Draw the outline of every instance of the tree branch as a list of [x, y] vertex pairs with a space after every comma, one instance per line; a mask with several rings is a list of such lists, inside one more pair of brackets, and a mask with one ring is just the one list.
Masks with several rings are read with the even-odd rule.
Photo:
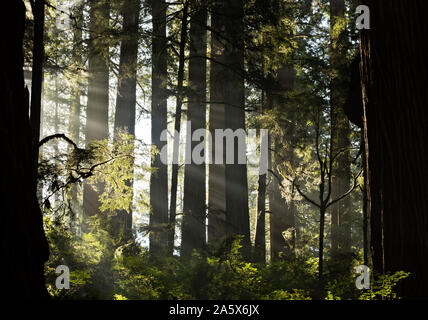
[[358, 187], [359, 187], [359, 184], [357, 184], [357, 181], [359, 177], [363, 171], [363, 169], [361, 169], [359, 173], [354, 178], [354, 180], [352, 188], [345, 193], [341, 196], [327, 204], [326, 207], [327, 208], [334, 204], [338, 202], [349, 195], [350, 194]]
[[41, 140], [38, 145], [39, 148], [43, 145], [50, 141], [54, 139], [62, 139], [69, 143], [70, 144], [76, 149], [78, 149], [78, 147], [75, 142], [74, 142], [64, 134], [56, 134], [45, 137]]
[[314, 201], [312, 200], [301, 191], [299, 186], [293, 182], [293, 184], [296, 188], [298, 192], [304, 199], [312, 204], [318, 208], [321, 208], [321, 206]]

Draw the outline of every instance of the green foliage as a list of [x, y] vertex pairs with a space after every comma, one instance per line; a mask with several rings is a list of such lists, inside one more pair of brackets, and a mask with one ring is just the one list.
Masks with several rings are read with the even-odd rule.
[[326, 300], [341, 300], [345, 299], [362, 300], [381, 300], [400, 299], [396, 290], [400, 281], [408, 277], [410, 273], [402, 271], [380, 275], [375, 273], [370, 275], [370, 289], [357, 290], [355, 282], [356, 280], [355, 267], [361, 263], [351, 257], [340, 260], [336, 258], [333, 260], [336, 262], [328, 261], [328, 268], [327, 285], [325, 286]]
[[134, 136], [121, 132], [117, 134], [115, 142], [111, 144], [106, 140], [93, 142], [92, 147], [95, 151], [96, 163], [100, 164], [89, 179], [89, 181], [95, 188], [97, 181], [102, 181], [106, 186], [104, 191], [100, 197], [101, 206], [100, 209], [103, 212], [113, 212], [121, 210], [131, 212], [133, 205], [133, 190], [134, 168]]
[[[271, 300], [346, 299], [397, 299], [396, 286], [409, 274], [404, 272], [373, 277], [371, 290], [360, 291], [355, 288], [353, 266], [361, 264], [361, 258], [353, 255], [339, 256], [329, 250], [329, 224], [326, 224], [325, 264], [324, 279], [317, 279], [319, 212], [296, 192], [295, 184], [311, 199], [318, 199], [322, 172], [316, 152], [317, 148], [325, 168], [332, 159], [329, 153], [330, 131], [331, 78], [346, 77], [346, 68], [357, 46], [352, 42], [343, 49], [343, 70], [332, 70], [330, 62], [331, 49], [337, 49], [335, 40], [347, 27], [354, 38], [356, 33], [348, 15], [338, 20], [333, 29], [329, 29], [329, 1], [275, 1], [245, 0], [245, 70], [236, 70], [245, 74], [247, 91], [245, 105], [249, 109], [263, 112], [248, 113], [247, 124], [269, 129], [270, 138], [276, 142], [273, 169], [277, 172], [283, 198], [295, 207], [296, 235], [293, 255], [285, 255], [265, 265], [244, 260], [241, 254], [241, 237], [233, 237], [217, 243], [211, 243], [203, 250], [194, 252], [189, 260], [165, 254], [152, 255], [137, 242], [123, 240], [114, 229], [113, 218], [120, 212], [150, 212], [148, 192], [141, 192], [137, 183], [148, 185], [148, 175], [157, 173], [147, 167], [154, 154], [160, 151], [150, 146], [145, 146], [133, 136], [123, 132], [117, 132], [111, 140], [93, 141], [82, 149], [83, 124], [75, 148], [56, 139], [42, 147], [39, 167], [45, 229], [52, 253], [46, 267], [48, 290], [55, 299], [267, 299]], [[76, 23], [68, 30], [59, 30], [56, 26], [57, 10], [48, 5], [46, 12], [44, 94], [43, 134], [70, 132], [70, 96], [75, 88], [85, 98], [88, 75], [86, 68], [89, 24], [87, 3], [83, 2], [76, 10]], [[137, 101], [139, 113], [148, 114], [144, 106], [150, 105], [150, 93], [152, 60], [150, 56], [151, 36], [144, 22], [139, 31], [141, 49], [139, 55]], [[102, 50], [106, 58], [105, 47], [109, 47], [110, 74], [118, 74], [119, 42], [130, 35], [121, 33], [121, 1], [112, 1], [109, 26], [97, 36], [99, 44], [108, 43]], [[175, 97], [177, 66], [176, 52], [179, 44], [181, 3], [168, 5], [168, 61], [167, 94]], [[104, 187], [100, 199], [102, 215], [84, 219], [79, 213], [81, 193], [79, 189], [84, 181], [96, 189], [100, 182]], [[66, 264], [70, 269], [70, 290], [55, 289], [55, 267]], [[353, 248], [357, 253], [362, 246], [361, 217], [355, 214], [352, 231]], [[280, 74], [283, 70], [295, 73], [293, 85], [283, 90]], [[249, 186], [253, 191], [250, 197], [250, 207], [256, 207], [257, 175], [249, 177]], [[31, 66], [31, 20], [26, 35], [26, 66]], [[360, 133], [354, 129], [351, 134], [352, 159], [357, 155]], [[352, 193], [352, 213], [361, 212], [360, 199]], [[153, 232], [168, 226], [160, 224], [137, 230]], [[140, 15], [148, 15], [149, 6], [144, 4]], [[117, 77], [111, 77], [113, 88], [122, 80]], [[74, 33], [84, 29], [84, 35], [76, 39]], [[360, 168], [354, 163], [351, 171], [356, 174]], [[53, 0], [50, 4], [57, 6], [65, 1]], [[347, 97], [344, 89], [340, 96], [341, 101]], [[86, 109], [82, 103], [82, 117]], [[319, 142], [314, 138], [319, 131]]]
[[359, 299], [362, 300], [376, 300], [380, 299], [384, 300], [401, 299], [394, 290], [396, 288], [400, 281], [408, 277], [410, 273], [402, 271], [399, 271], [394, 273], [388, 273], [384, 275], [375, 276], [375, 280], [373, 282], [370, 289], [362, 293]]
[[372, 277], [370, 289], [366, 290], [356, 290], [354, 282], [356, 280], [351, 278], [339, 280], [334, 280], [328, 283], [326, 290], [327, 293], [326, 300], [341, 300], [349, 298], [349, 290], [350, 284], [353, 284], [353, 293], [351, 293], [351, 298], [361, 300], [387, 300], [400, 299], [396, 290], [396, 288], [400, 281], [408, 277], [410, 274], [399, 270], [398, 272], [385, 274]]
[[[78, 238], [65, 229], [46, 220], [45, 225], [51, 248], [51, 256], [46, 268], [46, 277], [50, 294], [56, 299], [110, 299], [114, 300], [163, 299], [222, 299], [226, 300], [249, 299], [272, 300], [309, 300], [323, 297], [330, 300], [349, 299], [360, 299], [367, 300], [383, 298], [392, 299], [399, 298], [394, 290], [399, 281], [408, 276], [408, 273], [400, 272], [390, 275], [377, 277], [370, 290], [362, 292], [355, 288], [355, 274], [349, 273], [337, 274], [337, 279], [330, 280], [324, 288], [316, 277], [317, 261], [311, 258], [288, 256], [267, 265], [262, 265], [245, 261], [240, 254], [241, 244], [241, 237], [233, 237], [209, 246], [204, 251], [194, 251], [189, 261], [176, 256], [157, 255], [153, 256], [134, 241], [118, 247], [106, 230], [106, 225], [98, 218], [92, 218], [90, 224], [90, 232], [84, 233]], [[54, 269], [62, 263], [70, 267], [70, 290], [59, 290], [55, 288], [55, 280], [57, 276]]]
[[300, 289], [293, 289], [291, 292], [282, 290], [277, 290], [272, 292], [263, 298], [263, 299], [270, 300], [311, 300], [311, 297], [308, 296], [306, 292]]

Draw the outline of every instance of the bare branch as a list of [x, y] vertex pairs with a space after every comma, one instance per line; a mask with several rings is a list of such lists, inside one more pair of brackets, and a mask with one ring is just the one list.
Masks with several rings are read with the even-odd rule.
[[314, 201], [312, 200], [301, 191], [299, 186], [293, 182], [293, 184], [296, 188], [296, 189], [298, 192], [304, 199], [312, 204], [318, 208], [321, 208], [321, 206]]
[[352, 193], [356, 188], [360, 186], [361, 185], [357, 184], [357, 181], [363, 171], [363, 169], [361, 169], [359, 173], [354, 178], [353, 186], [352, 186], [350, 190], [349, 190], [341, 196], [327, 204], [326, 207], [327, 208], [343, 199]]

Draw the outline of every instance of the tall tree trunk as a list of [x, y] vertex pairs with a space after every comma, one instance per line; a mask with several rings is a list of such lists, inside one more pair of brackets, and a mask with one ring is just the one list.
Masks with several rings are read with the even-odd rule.
[[0, 93], [0, 127], [2, 131], [0, 142], [3, 150], [2, 159], [7, 165], [7, 169], [3, 170], [0, 182], [0, 194], [2, 198], [2, 216], [0, 227], [2, 261], [0, 269], [4, 277], [2, 284], [2, 297], [32, 299], [50, 298], [45, 287], [44, 264], [48, 259], [49, 251], [42, 224], [42, 216], [36, 195], [37, 185], [35, 176], [37, 159], [34, 154], [34, 141], [38, 141], [31, 126], [29, 116], [29, 97], [28, 90], [24, 89], [23, 60], [23, 39], [25, 24], [25, 7], [22, 1], [8, 1], [3, 3], [3, 9], [10, 19], [4, 19], [0, 20], [1, 44], [1, 49], [4, 55], [1, 61], [0, 76], [0, 85], [2, 89]]
[[360, 39], [362, 64], [362, 75], [364, 110], [364, 127], [368, 165], [368, 192], [371, 228], [371, 239], [372, 259], [374, 270], [381, 273], [402, 270], [411, 272], [411, 276], [404, 281], [399, 294], [406, 298], [428, 299], [428, 231], [428, 165], [428, 145], [426, 137], [428, 136], [428, 91], [425, 86], [428, 81], [427, 55], [428, 49], [425, 29], [428, 6], [427, 1], [417, 0], [411, 2], [376, 0], [363, 1], [370, 8], [371, 22], [370, 30], [362, 30]]
[[223, 93], [226, 85], [223, 76], [225, 69], [224, 64], [226, 64], [223, 41], [221, 37], [218, 33], [225, 28], [225, 23], [224, 10], [221, 5], [224, 1], [215, 3], [212, 8], [211, 17], [211, 46], [210, 78], [209, 82], [210, 98], [209, 123], [209, 128], [212, 141], [211, 156], [212, 160], [209, 166], [208, 199], [208, 242], [220, 240], [226, 236], [225, 224], [226, 220], [226, 201], [225, 156], [222, 164], [215, 164], [216, 145], [215, 132], [216, 129], [224, 129], [225, 123], [225, 107]]
[[268, 189], [270, 220], [270, 238], [271, 256], [271, 260], [277, 260], [279, 257], [281, 252], [284, 252], [286, 243], [282, 234], [284, 230], [284, 218], [288, 211], [286, 200], [282, 196], [280, 186], [281, 180], [279, 182], [280, 176], [277, 168], [281, 161], [279, 155], [277, 154], [279, 145], [277, 136], [273, 141], [273, 146], [271, 147], [274, 151], [272, 156], [272, 167], [271, 169], [273, 173], [270, 178], [270, 183]]
[[[369, 238], [368, 240], [369, 233], [368, 228], [369, 228], [368, 205], [367, 182], [367, 171], [366, 154], [364, 151], [362, 155], [362, 159], [363, 175], [364, 183], [362, 191], [363, 197], [363, 203], [362, 207], [363, 215], [363, 260], [365, 265], [368, 266], [369, 264]], [[362, 135], [361, 144], [363, 145], [360, 147], [364, 148], [364, 140]]]
[[324, 263], [324, 242], [325, 234], [324, 236], [325, 224], [326, 207], [322, 204], [320, 208], [320, 225], [319, 240], [318, 261], [318, 277], [321, 281], [322, 280], [324, 275], [323, 273]]
[[[203, 5], [197, 8], [193, 1], [191, 11], [197, 10], [192, 16], [190, 22], [190, 50], [189, 71], [189, 86], [191, 91], [188, 104], [187, 119], [191, 124], [191, 130], [187, 129], [187, 135], [190, 135], [190, 140], [195, 130], [201, 129], [205, 130], [207, 125], [206, 116], [206, 61], [205, 57], [207, 53], [207, 9]], [[206, 163], [197, 164], [192, 161], [190, 164], [186, 164], [184, 176], [184, 186], [183, 213], [181, 251], [181, 256], [185, 257], [189, 257], [194, 249], [200, 249], [205, 245], [206, 237]], [[186, 154], [186, 158], [193, 159], [191, 154], [194, 149], [200, 142], [192, 141], [191, 148], [186, 148], [186, 152], [190, 152], [190, 154]], [[205, 143], [205, 137], [202, 139]], [[201, 154], [205, 157], [205, 153]]]
[[166, 247], [167, 243], [168, 207], [168, 181], [167, 164], [162, 163], [159, 153], [167, 143], [160, 140], [161, 132], [167, 128], [167, 95], [166, 91], [167, 79], [167, 60], [166, 19], [166, 12], [167, 6], [165, 1], [152, 0], [151, 5], [153, 21], [152, 56], [152, 110], [151, 119], [152, 125], [151, 132], [152, 146], [158, 153], [152, 155], [151, 165], [152, 171], [150, 179], [150, 203], [151, 207], [150, 224], [151, 228], [150, 237], [150, 252], [157, 253], [162, 247]]
[[[117, 93], [114, 128], [115, 140], [117, 140], [117, 136], [120, 130], [134, 136], [135, 134], [136, 102], [137, 60], [138, 48], [138, 26], [140, 5], [139, 0], [125, 0], [122, 8], [123, 24], [120, 54], [119, 79]], [[132, 211], [128, 212], [121, 210], [112, 218], [116, 223], [115, 228], [124, 242], [132, 238]], [[133, 181], [125, 181], [128, 186], [133, 186]]]
[[[271, 259], [274, 260], [278, 259], [282, 253], [292, 254], [294, 250], [295, 234], [295, 209], [292, 203], [287, 203], [281, 191], [282, 178], [278, 169], [284, 160], [293, 163], [294, 153], [291, 147], [285, 149], [283, 145], [287, 142], [287, 136], [282, 134], [272, 136], [273, 152], [271, 156], [272, 168], [271, 166], [272, 173], [268, 189], [270, 218]], [[274, 89], [268, 95], [270, 108], [283, 109], [287, 113], [287, 103], [284, 97], [294, 86], [295, 74], [295, 70], [291, 65], [281, 67], [275, 79]], [[286, 239], [283, 233], [287, 231], [291, 232], [291, 239]]]
[[[273, 154], [272, 169], [274, 174], [271, 178], [271, 183], [268, 190], [270, 209], [270, 232], [271, 254], [271, 259], [276, 260], [284, 253], [292, 253], [294, 249], [294, 240], [290, 238], [287, 242], [284, 236], [284, 232], [288, 230], [292, 232], [292, 237], [295, 238], [294, 231], [295, 225], [294, 208], [291, 203], [287, 203], [286, 199], [283, 197], [280, 186], [282, 182], [277, 179], [281, 177], [279, 173], [278, 168], [281, 162], [279, 154]], [[274, 147], [275, 153], [279, 151], [279, 143], [278, 138], [274, 140]]]
[[34, 156], [35, 164], [35, 175], [37, 175], [37, 171], [39, 154], [39, 148], [37, 147], [40, 139], [41, 104], [42, 95], [43, 77], [44, 47], [44, 40], [45, 4], [43, 0], [35, 0], [33, 3], [32, 8], [34, 19], [33, 57], [32, 73], [31, 96], [30, 121], [33, 133]]
[[[55, 78], [54, 83], [55, 88], [54, 95], [55, 110], [54, 115], [54, 134], [60, 133], [59, 132], [59, 126], [60, 122], [59, 115], [59, 110], [60, 106], [59, 99], [60, 101], [59, 89], [58, 78]], [[53, 154], [54, 162], [56, 167], [59, 167], [59, 163], [58, 159], [59, 155], [59, 142], [57, 138], [53, 143]], [[53, 200], [54, 198], [54, 204], [56, 208], [59, 208], [61, 200], [60, 198], [60, 194], [59, 189], [54, 195]], [[59, 211], [55, 211], [56, 214]]]
[[[271, 172], [269, 175], [269, 184], [267, 187], [267, 194], [269, 201], [269, 208], [270, 222], [269, 231], [271, 252], [270, 253], [271, 259], [276, 260], [279, 256], [281, 252], [293, 253], [295, 245], [295, 212], [293, 204], [288, 204], [282, 196], [280, 185], [282, 183], [278, 168], [284, 160], [291, 162], [294, 155], [291, 148], [284, 152], [283, 144], [287, 144], [288, 136], [287, 132], [280, 135], [273, 134], [269, 138], [269, 149], [273, 148], [274, 152], [269, 151], [269, 169]], [[279, 68], [277, 76], [270, 75], [269, 82], [272, 82], [267, 93], [267, 107], [270, 109], [278, 109], [287, 114], [287, 100], [285, 97], [289, 91], [293, 89], [295, 76], [294, 68], [290, 65], [286, 65]], [[266, 10], [266, 17], [271, 24], [277, 26], [279, 22], [284, 16], [284, 14], [289, 12], [289, 7], [293, 1], [289, 1], [285, 3], [275, 0], [269, 1], [257, 1], [257, 6]], [[286, 240], [282, 234], [287, 230], [292, 232], [292, 238]], [[258, 186], [263, 187], [265, 177], [259, 177], [259, 181], [263, 184]], [[288, 128], [284, 128], [285, 132], [290, 130]]]
[[[259, 174], [258, 183], [257, 213], [256, 227], [255, 244], [255, 255], [254, 257], [256, 262], [266, 263], [266, 194], [267, 178], [267, 174], [265, 173], [263, 174]], [[264, 145], [262, 144], [266, 142], [269, 147], [269, 137], [267, 136], [260, 135], [260, 145]], [[264, 159], [263, 155], [261, 153], [260, 158], [260, 162]], [[268, 141], [263, 141], [264, 138]], [[262, 166], [261, 162], [259, 166]]]
[[[330, 96], [331, 118], [331, 128], [333, 144], [333, 155], [335, 158], [333, 166], [332, 187], [332, 199], [336, 199], [349, 190], [351, 177], [350, 166], [350, 128], [348, 119], [343, 111], [343, 107], [346, 98], [345, 93], [348, 87], [346, 79], [344, 78], [348, 71], [346, 59], [348, 38], [347, 40], [346, 24], [344, 22], [345, 0], [330, 0], [330, 31], [331, 35], [330, 46], [331, 53], [330, 58], [332, 77], [330, 86], [331, 90]], [[350, 213], [351, 201], [349, 196], [332, 206], [331, 211], [331, 247], [334, 252], [349, 253], [351, 249], [351, 224]]]
[[168, 252], [172, 255], [174, 250], [175, 230], [176, 219], [177, 201], [178, 174], [179, 168], [178, 164], [179, 158], [179, 142], [181, 127], [181, 119], [183, 96], [184, 66], [185, 60], [185, 51], [187, 39], [188, 2], [186, 1], [184, 4], [182, 16], [180, 40], [179, 59], [179, 63], [177, 83], [176, 107], [174, 132], [173, 151], [173, 162], [172, 166], [171, 189], [170, 215], [169, 219]]
[[[68, 132], [70, 138], [79, 146], [80, 140], [80, 127], [81, 105], [80, 101], [81, 97], [81, 91], [82, 91], [79, 77], [75, 75], [76, 77], [72, 79], [70, 90], [70, 98], [69, 123]], [[82, 37], [82, 29], [77, 24], [73, 30], [73, 39], [74, 45], [72, 55], [73, 68], [77, 71], [82, 67], [83, 60], [82, 59], [83, 50], [82, 45], [83, 38]], [[78, 24], [82, 23], [83, 17], [82, 11], [80, 7], [78, 11], [77, 9], [73, 14], [76, 18], [76, 23]], [[81, 75], [78, 71], [76, 75]]]
[[[82, 57], [83, 51], [82, 41], [83, 41], [82, 29], [80, 27], [83, 21], [83, 9], [79, 6], [73, 13], [76, 19], [76, 24], [73, 30], [73, 39], [74, 45], [72, 55], [73, 68], [76, 72], [70, 86], [70, 101], [69, 118], [68, 135], [72, 141], [74, 141], [78, 146], [80, 142], [80, 129], [81, 103], [80, 103], [82, 87], [81, 88], [80, 78], [81, 72], [77, 71], [82, 68], [83, 61]], [[71, 216], [77, 221], [76, 215], [80, 214], [81, 206], [78, 200], [78, 187], [75, 183], [71, 188], [67, 195], [70, 209], [72, 212]], [[70, 146], [69, 151], [70, 152], [74, 151]]]
[[[244, 68], [244, 28], [243, 23], [244, 9], [242, 0], [227, 1], [224, 13], [226, 19], [225, 28], [225, 37], [230, 40], [224, 44], [225, 58], [229, 68], [224, 70], [223, 79], [225, 85], [224, 89], [225, 113], [225, 128], [235, 130], [241, 129], [245, 130], [245, 100], [244, 79], [240, 74]], [[234, 143], [234, 163], [225, 165], [226, 189], [226, 216], [227, 232], [228, 236], [239, 235], [243, 236], [242, 245], [242, 252], [245, 257], [249, 258], [251, 248], [250, 235], [248, 197], [247, 164], [238, 164], [238, 152], [242, 152], [238, 146], [239, 141], [235, 138]], [[226, 150], [227, 153], [233, 150]]]
[[[90, 0], [90, 37], [88, 63], [89, 76], [88, 91], [86, 126], [86, 146], [95, 140], [102, 140], [108, 138], [108, 120], [109, 98], [109, 75], [108, 52], [109, 48], [107, 40], [104, 35], [109, 25], [109, 14], [110, 8], [107, 1], [100, 1]], [[104, 190], [104, 183], [100, 182], [96, 185], [96, 190], [88, 184], [84, 185], [83, 198], [84, 216], [91, 216], [99, 213], [99, 209], [100, 205], [99, 196]]]
[[[238, 129], [245, 129], [245, 99], [244, 80], [241, 74], [244, 68], [243, 13], [243, 0], [219, 1], [212, 10], [212, 29], [216, 31], [212, 33], [212, 44], [211, 53], [214, 61], [211, 65], [211, 78], [210, 82], [211, 94], [210, 100], [217, 103], [212, 103], [210, 110], [210, 128], [212, 135], [215, 129], [230, 129], [234, 131]], [[250, 239], [248, 197], [247, 168], [246, 164], [238, 164], [238, 139], [234, 139], [234, 163], [223, 165], [215, 164], [210, 166], [209, 207], [211, 220], [209, 226], [213, 239], [229, 236], [242, 235], [242, 252], [245, 257], [249, 257], [251, 248]], [[223, 143], [223, 157], [227, 153]], [[218, 151], [213, 147], [214, 154]], [[215, 146], [215, 137], [212, 142]]]

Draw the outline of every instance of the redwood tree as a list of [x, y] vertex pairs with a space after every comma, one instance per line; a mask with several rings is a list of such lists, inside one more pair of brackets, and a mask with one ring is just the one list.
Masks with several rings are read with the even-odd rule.
[[[212, 14], [212, 28], [210, 91], [210, 130], [213, 137], [213, 146], [216, 146], [214, 129], [230, 129], [234, 131], [245, 128], [245, 100], [244, 79], [242, 75], [244, 68], [244, 26], [243, 21], [244, 5], [242, 0], [226, 1], [217, 1], [211, 10]], [[249, 256], [250, 250], [250, 241], [247, 176], [247, 165], [238, 163], [238, 142], [236, 138], [233, 143], [233, 150], [226, 150], [234, 153], [234, 163], [225, 165], [225, 145], [223, 140], [223, 164], [210, 164], [209, 174], [209, 241], [221, 238], [239, 235], [243, 236], [242, 251], [245, 256]], [[213, 147], [213, 156], [218, 151]]]
[[428, 143], [426, 138], [428, 134], [428, 91], [426, 87], [428, 80], [428, 70], [426, 58], [428, 51], [425, 28], [428, 3], [422, 0], [407, 1], [389, 0], [367, 0], [363, 2], [370, 8], [370, 29], [362, 30], [360, 39], [362, 63], [361, 67], [364, 108], [364, 127], [366, 154], [368, 162], [368, 194], [370, 211], [372, 259], [374, 270], [381, 273], [403, 270], [412, 273], [401, 287], [401, 295], [406, 298], [428, 298], [428, 184]]
[[166, 246], [167, 240], [168, 208], [168, 184], [167, 165], [162, 162], [159, 153], [166, 144], [166, 142], [160, 139], [162, 131], [167, 128], [167, 95], [166, 91], [167, 75], [167, 59], [166, 16], [167, 4], [162, 0], [152, 0], [151, 3], [153, 31], [152, 44], [152, 89], [151, 136], [153, 151], [157, 152], [152, 154], [151, 165], [152, 171], [150, 179], [150, 203], [151, 207], [150, 224], [151, 228], [150, 239], [150, 251], [153, 253], [157, 252], [162, 246]]
[[[89, 29], [90, 33], [88, 61], [88, 70], [89, 76], [86, 121], [86, 146], [95, 140], [102, 140], [108, 138], [108, 119], [109, 97], [109, 73], [108, 54], [109, 46], [105, 34], [109, 25], [109, 17], [110, 7], [107, 1], [99, 1], [91, 0], [89, 17], [90, 21]], [[98, 181], [96, 190], [88, 184], [84, 185], [83, 199], [84, 215], [89, 216], [99, 213], [99, 208], [101, 204], [99, 200], [99, 195], [104, 191], [104, 184]]]
[[[223, 94], [225, 83], [223, 80], [224, 65], [226, 60], [223, 48], [223, 44], [224, 40], [221, 34], [216, 30], [223, 30], [225, 23], [225, 16], [221, 13], [225, 11], [221, 7], [222, 1], [214, 3], [211, 9], [211, 28], [214, 32], [211, 32], [211, 52], [210, 75], [210, 98], [209, 121], [209, 127], [212, 138], [212, 155], [216, 154], [215, 141], [215, 129], [224, 129], [225, 115], [225, 108]], [[215, 164], [213, 156], [213, 161], [209, 166], [209, 178], [208, 187], [209, 191], [208, 198], [208, 241], [214, 241], [223, 238], [226, 233], [225, 228], [226, 202], [225, 169], [224, 160], [222, 164]]]
[[[241, 0], [226, 1], [223, 13], [225, 20], [225, 34], [228, 39], [224, 48], [226, 62], [229, 67], [223, 71], [223, 80], [225, 84], [223, 94], [225, 105], [225, 128], [234, 130], [245, 129], [245, 100], [244, 79], [241, 74], [244, 69], [244, 26], [243, 22], [244, 14], [244, 2]], [[250, 238], [248, 196], [247, 165], [238, 163], [239, 142], [235, 138], [234, 145], [234, 164], [225, 164], [226, 190], [226, 212], [227, 232], [228, 236], [239, 235], [243, 236], [242, 244], [243, 248], [243, 254], [248, 257], [250, 252]]]
[[[350, 189], [351, 181], [350, 154], [350, 128], [349, 121], [343, 111], [343, 107], [346, 98], [345, 94], [347, 90], [347, 80], [345, 77], [348, 72], [346, 57], [348, 46], [348, 36], [344, 22], [345, 16], [345, 0], [332, 0], [330, 3], [330, 51], [331, 77], [330, 87], [331, 129], [331, 142], [333, 146], [332, 150], [334, 157], [332, 183], [332, 198], [335, 199]], [[334, 252], [349, 253], [351, 248], [351, 226], [350, 221], [351, 203], [350, 196], [331, 206], [331, 247]]]
[[0, 138], [3, 152], [2, 159], [7, 165], [0, 180], [0, 194], [2, 198], [2, 217], [0, 225], [1, 247], [2, 256], [1, 271], [3, 278], [1, 296], [30, 299], [48, 298], [49, 296], [45, 287], [44, 264], [48, 259], [49, 251], [42, 224], [42, 215], [36, 195], [36, 167], [37, 158], [34, 158], [34, 150], [39, 144], [33, 144], [35, 138], [32, 133], [29, 116], [29, 93], [24, 87], [23, 60], [23, 40], [25, 20], [25, 7], [22, 1], [8, 1], [3, 4], [3, 10], [12, 19], [2, 19], [0, 23], [1, 37], [1, 49], [4, 55], [1, 61], [0, 76], [0, 127], [2, 131]]
[[[122, 6], [123, 25], [120, 52], [119, 75], [116, 103], [114, 129], [116, 138], [120, 130], [134, 136], [135, 132], [136, 104], [137, 65], [138, 43], [138, 31], [139, 11], [140, 5], [138, 0], [125, 0]], [[132, 212], [121, 211], [119, 211], [114, 219], [117, 223], [116, 227], [125, 240], [132, 238]], [[133, 181], [125, 181], [128, 185], [132, 186]]]
[[[207, 9], [203, 6], [196, 7], [194, 0], [190, 9], [195, 11], [190, 20], [190, 48], [189, 71], [189, 85], [190, 89], [187, 118], [191, 123], [192, 130], [185, 133], [191, 136], [196, 129], [206, 129], [206, 66], [207, 62], [205, 58], [207, 51], [207, 32], [206, 28], [207, 20]], [[182, 231], [181, 256], [189, 256], [193, 249], [199, 249], [203, 247], [205, 243], [206, 233], [206, 184], [205, 180], [206, 176], [206, 167], [205, 163], [199, 164], [193, 162], [187, 165], [186, 163], [184, 177], [184, 192], [183, 207], [184, 211]], [[193, 140], [191, 143], [190, 154], [199, 142]], [[187, 155], [191, 160], [191, 154]]]

